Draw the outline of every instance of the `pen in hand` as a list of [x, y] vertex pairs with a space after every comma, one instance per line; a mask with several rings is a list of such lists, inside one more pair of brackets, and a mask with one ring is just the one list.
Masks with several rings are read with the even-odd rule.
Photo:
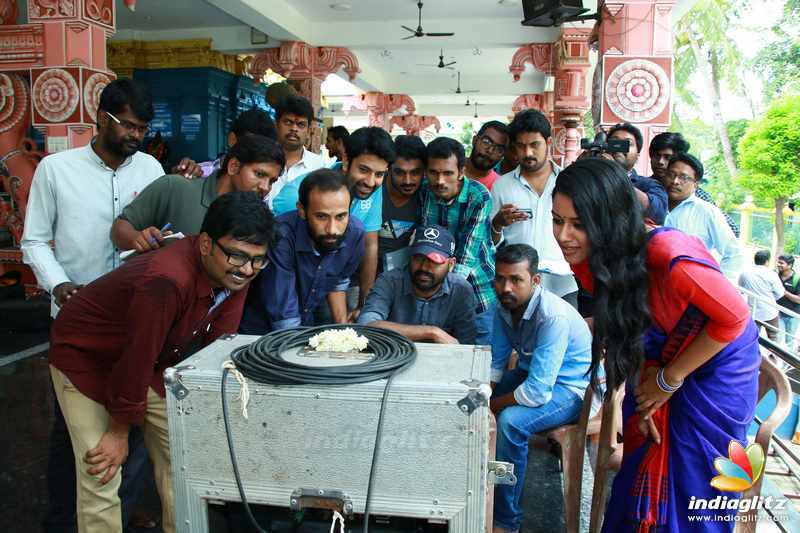
[[[163, 233], [167, 231], [171, 228], [171, 223], [167, 222], [161, 229], [160, 232], [163, 237]], [[152, 237], [151, 236], [148, 240], [148, 241], [151, 245], [156, 244], [156, 240]]]

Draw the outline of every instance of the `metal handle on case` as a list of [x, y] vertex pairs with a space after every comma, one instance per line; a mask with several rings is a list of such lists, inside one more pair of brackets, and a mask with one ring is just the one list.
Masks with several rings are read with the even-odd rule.
[[175, 397], [176, 399], [181, 400], [187, 397], [190, 391], [182, 384], [180, 371], [196, 369], [194, 365], [184, 365], [176, 367], [169, 367], [164, 372], [164, 378], [165, 388], [169, 389]]
[[514, 473], [514, 464], [508, 462], [490, 461], [488, 464], [488, 482], [497, 485], [516, 485], [517, 479]]
[[353, 503], [349, 496], [345, 493], [339, 490], [305, 489], [301, 488], [293, 491], [290, 497], [290, 508], [295, 511], [307, 508], [335, 510], [344, 516], [349, 516], [353, 514]]

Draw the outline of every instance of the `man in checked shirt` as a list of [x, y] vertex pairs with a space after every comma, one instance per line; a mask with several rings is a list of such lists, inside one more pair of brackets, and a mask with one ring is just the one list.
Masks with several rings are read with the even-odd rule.
[[422, 205], [420, 226], [438, 225], [444, 227], [453, 235], [456, 244], [455, 253], [456, 262], [453, 272], [465, 278], [471, 285], [476, 297], [476, 317], [477, 335], [476, 344], [487, 345], [491, 343], [494, 314], [497, 300], [493, 286], [495, 271], [495, 251], [490, 232], [492, 203], [490, 193], [481, 183], [464, 178], [465, 156], [464, 147], [456, 140], [440, 136], [429, 144], [426, 149], [427, 177], [421, 189]]

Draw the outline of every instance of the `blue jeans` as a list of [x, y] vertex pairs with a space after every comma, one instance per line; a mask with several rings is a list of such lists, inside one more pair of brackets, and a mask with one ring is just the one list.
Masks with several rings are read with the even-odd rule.
[[482, 345], [491, 346], [493, 328], [497, 302], [491, 304], [486, 311], [476, 314], [476, 330], [477, 328], [476, 345]]
[[784, 336], [784, 344], [792, 351], [795, 344], [794, 337], [797, 326], [797, 317], [781, 314], [779, 315], [780, 319], [780, 326]]
[[[528, 457], [528, 441], [533, 434], [573, 422], [578, 418], [583, 400], [574, 392], [556, 383], [553, 388], [551, 400], [537, 408], [518, 405], [505, 408], [500, 413], [497, 420], [497, 444], [496, 455], [497, 461], [514, 463], [517, 482], [514, 486], [498, 485], [495, 489], [494, 512], [494, 525], [510, 530], [515, 530], [520, 527], [523, 517], [520, 503]], [[526, 370], [516, 369], [506, 372], [494, 391], [493, 396], [500, 396], [512, 392], [526, 379], [528, 374]]]

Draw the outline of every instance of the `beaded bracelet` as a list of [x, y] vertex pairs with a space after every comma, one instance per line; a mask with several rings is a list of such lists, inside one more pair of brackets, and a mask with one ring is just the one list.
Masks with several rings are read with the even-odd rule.
[[668, 394], [672, 394], [678, 390], [682, 386], [683, 382], [682, 380], [677, 386], [670, 385], [666, 380], [664, 376], [665, 370], [663, 366], [656, 374], [656, 379], [657, 385], [663, 392]]

